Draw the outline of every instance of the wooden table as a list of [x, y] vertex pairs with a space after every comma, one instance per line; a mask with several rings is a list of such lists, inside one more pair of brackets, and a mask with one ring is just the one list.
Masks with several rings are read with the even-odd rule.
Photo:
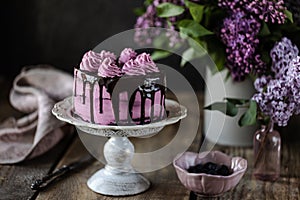
[[[12, 165], [0, 165], [0, 199], [10, 200], [29, 199], [36, 199], [40, 200], [51, 199], [120, 199], [128, 200], [153, 199], [200, 199], [188, 190], [179, 182], [174, 169], [171, 164], [157, 171], [145, 173], [144, 174], [151, 182], [151, 188], [144, 193], [133, 196], [125, 197], [116, 197], [102, 196], [91, 191], [86, 184], [87, 179], [96, 171], [104, 165], [97, 161], [93, 162], [86, 167], [67, 176], [45, 190], [40, 192], [31, 191], [30, 186], [33, 180], [41, 177], [64, 165], [80, 159], [88, 154], [86, 149], [76, 134], [69, 133], [58, 145], [47, 153], [35, 159]], [[289, 128], [281, 129], [282, 141], [282, 154], [281, 175], [278, 181], [274, 182], [265, 182], [257, 180], [252, 176], [253, 155], [252, 148], [217, 146], [213, 147], [233, 156], [242, 156], [248, 160], [248, 170], [237, 187], [221, 196], [215, 199], [277, 199], [281, 200], [292, 199], [300, 199], [300, 127], [298, 118], [291, 122]], [[178, 124], [167, 127], [157, 135], [151, 138], [145, 139], [132, 139], [137, 151], [142, 150], [144, 151], [154, 146], [158, 147], [167, 143], [173, 138]], [[0, 99], [0, 120], [12, 115], [19, 115], [9, 105], [7, 95], [9, 90], [3, 86], [11, 85], [0, 79], [0, 88], [2, 88]], [[201, 145], [202, 137], [200, 126], [192, 144], [189, 148], [190, 151], [198, 151]], [[189, 117], [190, 123], [198, 118]], [[189, 115], [193, 116], [193, 111], [189, 111]], [[203, 95], [199, 95], [200, 103]], [[186, 95], [187, 101], [189, 100], [188, 95]], [[200, 125], [203, 119], [200, 118]]]

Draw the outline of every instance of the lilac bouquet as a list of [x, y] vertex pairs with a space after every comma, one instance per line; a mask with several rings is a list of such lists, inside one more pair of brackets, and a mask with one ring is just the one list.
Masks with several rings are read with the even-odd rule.
[[267, 116], [270, 116], [272, 121], [280, 126], [286, 126], [289, 119], [293, 114], [300, 114], [300, 56], [298, 56], [299, 51], [297, 47], [293, 45], [289, 39], [283, 38], [280, 42], [276, 43], [274, 47], [270, 53], [272, 60], [272, 65], [271, 69], [273, 73], [273, 76], [269, 75], [264, 75], [256, 79], [254, 83], [255, 88], [258, 92], [253, 96], [253, 99], [258, 105], [263, 114]]
[[[232, 116], [236, 115], [239, 107], [249, 107], [239, 121], [240, 126], [255, 124], [257, 119], [272, 120], [280, 126], [285, 126], [292, 115], [300, 113], [300, 60], [298, 49], [300, 41], [297, 37], [300, 33], [300, 16], [299, 12], [300, 0], [295, 0], [205, 0], [145, 0], [146, 8], [137, 10], [139, 15], [135, 26], [136, 30], [135, 41], [141, 44], [149, 44], [153, 42], [153, 38], [160, 33], [155, 31], [149, 34], [144, 28], [153, 27], [167, 28], [170, 32], [165, 33], [170, 47], [174, 47], [186, 39], [180, 36], [187, 35], [199, 44], [215, 62], [219, 71], [227, 68], [232, 79], [237, 82], [250, 78], [258, 92], [250, 99], [239, 99], [225, 98], [225, 102], [218, 102], [205, 108], [218, 110]], [[194, 46], [190, 46], [183, 54], [191, 53], [187, 58], [194, 59], [192, 51], [196, 51]]]

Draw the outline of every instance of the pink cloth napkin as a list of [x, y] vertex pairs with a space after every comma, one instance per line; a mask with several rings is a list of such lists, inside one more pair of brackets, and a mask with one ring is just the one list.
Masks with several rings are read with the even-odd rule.
[[58, 120], [52, 115], [51, 111], [55, 103], [71, 95], [72, 91], [73, 77], [69, 74], [58, 70], [50, 66], [44, 65], [37, 65], [39, 66], [28, 67], [24, 68], [20, 74], [14, 80], [12, 89], [10, 93], [10, 102], [13, 107], [26, 114], [22, 118], [18, 119], [10, 118], [4, 121], [0, 126], [0, 163], [5, 164], [15, 163], [41, 155], [49, 150], [63, 138], [64, 134], [61, 128], [64, 124], [64, 123]]

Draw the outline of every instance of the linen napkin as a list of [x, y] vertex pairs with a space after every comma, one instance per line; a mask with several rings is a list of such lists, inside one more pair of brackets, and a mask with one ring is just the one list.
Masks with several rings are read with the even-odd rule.
[[0, 124], [0, 164], [8, 164], [20, 162], [26, 159], [30, 159], [40, 155], [48, 151], [64, 137], [64, 133], [61, 128], [64, 124], [53, 116], [51, 111], [55, 103], [71, 95], [72, 91], [73, 77], [65, 72], [58, 70], [51, 66], [47, 65], [37, 65], [37, 66], [24, 67], [20, 74], [15, 79], [10, 94], [10, 102], [13, 107], [25, 114], [21, 119], [9, 118]]

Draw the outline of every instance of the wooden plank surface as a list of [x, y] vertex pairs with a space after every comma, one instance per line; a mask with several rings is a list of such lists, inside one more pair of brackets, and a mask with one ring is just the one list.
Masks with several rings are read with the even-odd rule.
[[35, 196], [35, 191], [31, 190], [30, 187], [31, 183], [36, 179], [44, 176], [53, 170], [53, 166], [59, 161], [63, 153], [68, 146], [73, 137], [71, 133], [67, 136], [63, 140], [47, 153], [41, 156], [34, 159], [22, 162], [18, 164], [12, 165], [0, 165], [0, 199], [6, 200], [29, 199]]

